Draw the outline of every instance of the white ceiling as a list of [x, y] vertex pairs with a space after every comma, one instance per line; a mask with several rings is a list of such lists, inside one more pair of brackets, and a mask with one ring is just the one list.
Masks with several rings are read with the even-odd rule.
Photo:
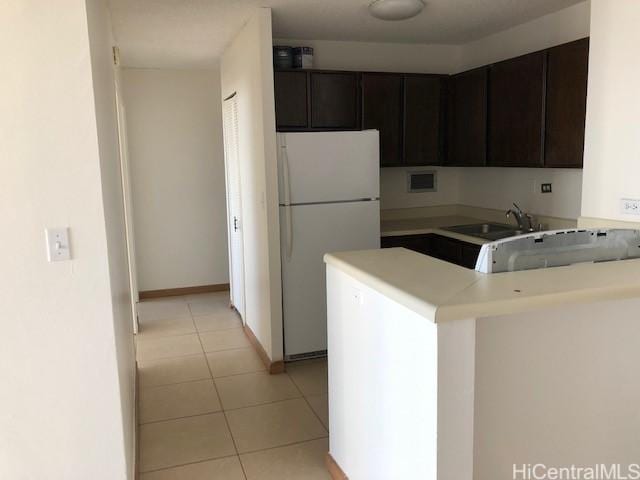
[[151, 68], [206, 68], [215, 65], [223, 49], [251, 14], [253, 8], [264, 6], [272, 8], [274, 38], [436, 44], [459, 44], [474, 40], [578, 3], [584, 0], [426, 0], [427, 6], [419, 16], [402, 22], [385, 22], [371, 17], [367, 11], [368, 0], [110, 0], [114, 32], [124, 65]]

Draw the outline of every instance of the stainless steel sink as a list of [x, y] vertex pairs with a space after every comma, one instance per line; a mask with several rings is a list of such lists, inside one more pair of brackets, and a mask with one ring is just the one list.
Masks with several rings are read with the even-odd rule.
[[478, 223], [480, 224], [461, 225], [442, 228], [445, 230], [452, 232], [481, 238], [491, 240], [496, 240], [519, 235], [525, 233], [516, 227], [505, 224], [493, 223]]

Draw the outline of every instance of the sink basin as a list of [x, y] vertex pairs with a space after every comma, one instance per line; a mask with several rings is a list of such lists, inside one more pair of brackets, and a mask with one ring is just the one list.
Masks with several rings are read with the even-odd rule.
[[461, 225], [443, 228], [445, 230], [452, 232], [481, 238], [491, 240], [496, 240], [513, 236], [517, 236], [525, 232], [518, 230], [517, 227], [505, 224], [493, 223], [478, 223], [480, 224]]

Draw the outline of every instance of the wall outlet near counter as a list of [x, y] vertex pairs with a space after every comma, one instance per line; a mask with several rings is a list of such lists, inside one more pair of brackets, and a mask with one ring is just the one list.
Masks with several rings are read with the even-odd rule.
[[633, 199], [623, 198], [620, 203], [621, 207], [621, 213], [628, 215], [640, 215], [640, 199]]
[[540, 193], [552, 193], [552, 183], [541, 183]]

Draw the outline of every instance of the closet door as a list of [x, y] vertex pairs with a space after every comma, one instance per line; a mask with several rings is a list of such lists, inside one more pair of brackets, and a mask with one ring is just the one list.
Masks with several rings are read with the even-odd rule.
[[231, 302], [242, 318], [244, 323], [245, 301], [244, 257], [243, 238], [242, 209], [240, 175], [238, 129], [238, 122], [237, 93], [224, 102], [223, 125], [227, 203], [229, 259], [230, 273]]

